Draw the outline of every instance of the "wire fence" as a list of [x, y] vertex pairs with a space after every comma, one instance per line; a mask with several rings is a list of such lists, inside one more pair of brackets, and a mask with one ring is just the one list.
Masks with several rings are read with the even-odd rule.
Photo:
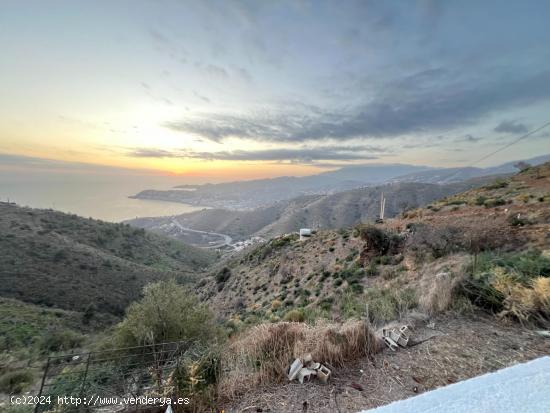
[[[38, 413], [52, 411], [63, 405], [62, 411], [73, 412], [105, 410], [109, 406], [120, 406], [121, 411], [131, 403], [133, 411], [140, 410], [140, 406], [149, 408], [164, 405], [163, 398], [173, 396], [176, 385], [173, 374], [185, 358], [194, 354], [194, 345], [187, 341], [179, 341], [82, 353], [69, 354], [49, 357], [46, 363], [34, 412]], [[136, 403], [136, 400], [146, 400], [146, 403]]]

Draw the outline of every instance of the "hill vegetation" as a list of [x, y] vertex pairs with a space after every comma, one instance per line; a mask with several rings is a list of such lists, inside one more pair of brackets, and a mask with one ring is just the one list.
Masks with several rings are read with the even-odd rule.
[[[212, 265], [213, 255], [129, 226], [102, 223], [57, 213], [2, 205], [2, 245], [8, 253], [0, 264], [15, 274], [1, 277], [0, 325], [5, 337], [0, 343], [0, 391], [23, 391], [37, 379], [23, 363], [23, 349], [30, 348], [35, 356], [81, 347], [108, 348], [184, 340], [190, 351], [169, 377], [171, 391], [192, 396], [193, 402], [184, 411], [240, 411], [255, 405], [257, 410], [298, 411], [355, 411], [385, 403], [549, 353], [548, 341], [533, 330], [550, 328], [550, 164], [529, 168], [512, 177], [465, 184], [467, 191], [457, 193], [457, 187], [446, 186], [447, 195], [436, 200], [442, 186], [410, 183], [351, 191], [327, 196], [313, 196], [294, 201], [294, 213], [274, 206], [270, 213], [279, 215], [276, 230], [268, 224], [254, 233], [285, 233], [237, 253], [227, 254]], [[327, 386], [286, 384], [286, 369], [293, 359], [308, 354], [332, 368], [334, 375]], [[407, 324], [413, 336], [412, 346], [393, 353], [383, 351], [380, 329]], [[292, 230], [302, 225], [303, 214], [319, 222], [333, 221], [342, 228], [320, 230], [303, 242]], [[388, 200], [385, 208], [396, 216], [378, 224], [372, 220], [382, 189]], [[126, 308], [125, 318], [99, 338], [92, 336], [103, 326], [120, 320], [122, 308]], [[245, 215], [233, 216], [224, 224], [236, 228]], [[207, 225], [207, 211], [191, 215]], [[44, 283], [55, 286], [54, 292], [38, 291]], [[104, 386], [113, 374], [96, 378]], [[17, 290], [20, 276], [28, 291]], [[428, 204], [421, 208], [410, 208], [414, 204]], [[91, 305], [100, 302], [101, 310]], [[114, 301], [122, 307], [110, 307]]]
[[[302, 318], [313, 319], [321, 315], [329, 317], [348, 317], [362, 313], [367, 302], [380, 311], [370, 311], [374, 321], [385, 322], [417, 306], [433, 283], [436, 273], [447, 273], [455, 287], [459, 279], [469, 274], [470, 280], [483, 280], [479, 273], [488, 270], [480, 262], [488, 260], [494, 266], [507, 261], [506, 279], [521, 279], [527, 288], [536, 277], [549, 275], [550, 258], [548, 254], [550, 214], [550, 163], [523, 172], [511, 178], [497, 180], [482, 187], [444, 198], [424, 208], [406, 211], [402, 217], [388, 220], [385, 224], [375, 226], [363, 225], [347, 229], [320, 231], [307, 241], [301, 243], [295, 235], [283, 236], [236, 255], [218, 267], [212, 278], [203, 281], [202, 295], [219, 311], [238, 318], [237, 322], [254, 322], [258, 319], [279, 320], [291, 311], [304, 313]], [[480, 306], [481, 298], [474, 298], [473, 303]], [[538, 281], [540, 289], [544, 289], [545, 281]], [[460, 297], [459, 304], [466, 304]]]
[[209, 265], [215, 257], [213, 253], [197, 249], [173, 240], [122, 224], [113, 224], [48, 210], [24, 208], [12, 204], [0, 203], [0, 296], [49, 307], [55, 307], [72, 311], [90, 311], [121, 316], [127, 305], [138, 298], [144, 285], [152, 281], [173, 277], [183, 281], [193, 279], [197, 271]]

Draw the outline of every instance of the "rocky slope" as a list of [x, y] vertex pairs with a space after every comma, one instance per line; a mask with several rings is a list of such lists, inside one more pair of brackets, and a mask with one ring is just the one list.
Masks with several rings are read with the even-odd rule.
[[[520, 255], [529, 250], [538, 251], [537, 263], [550, 262], [545, 256], [550, 248], [550, 163], [521, 173], [508, 179], [500, 179], [484, 186], [441, 199], [423, 208], [409, 211], [376, 227], [391, 241], [394, 237], [400, 241], [394, 251], [375, 252], [360, 228], [320, 231], [304, 242], [299, 241], [296, 235], [283, 236], [234, 255], [218, 266], [212, 277], [202, 280], [202, 296], [215, 308], [228, 317], [235, 316], [241, 320], [260, 318], [278, 319], [291, 309], [300, 308], [312, 312], [324, 312], [332, 317], [346, 317], [364, 309], [364, 303], [387, 294], [398, 294], [391, 299], [398, 302], [398, 311], [416, 307], [435, 274], [442, 271], [461, 274], [474, 257], [485, 252], [498, 255], [517, 254], [518, 260], [525, 260]], [[391, 311], [387, 315], [389, 319], [396, 314]]]

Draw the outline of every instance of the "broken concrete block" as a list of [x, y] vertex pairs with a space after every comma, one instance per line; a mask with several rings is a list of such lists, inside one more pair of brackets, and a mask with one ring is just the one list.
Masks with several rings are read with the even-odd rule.
[[383, 340], [390, 350], [395, 351], [398, 349], [398, 346], [396, 342], [389, 337], [384, 335]]
[[317, 375], [317, 371], [308, 368], [306, 367], [302, 367], [298, 372], [297, 377], [300, 383], [303, 383], [305, 379], [305, 381], [310, 381], [311, 377]]
[[288, 377], [289, 381], [290, 381], [294, 380], [297, 376], [299, 371], [303, 368], [303, 365], [300, 359], [295, 359], [295, 360], [291, 365], [289, 370]]
[[408, 331], [408, 327], [406, 326], [402, 326], [399, 331], [400, 335], [399, 340], [398, 338], [397, 343], [403, 347], [406, 347], [408, 343], [409, 339]]
[[409, 331], [407, 326], [401, 326], [398, 331], [395, 327], [390, 330], [384, 329], [383, 332], [383, 338], [386, 345], [393, 351], [397, 350], [397, 346], [407, 347], [409, 340], [408, 330]]
[[331, 372], [326, 366], [322, 365], [321, 364], [319, 368], [317, 371], [317, 376], [321, 382], [325, 383], [326, 384], [331, 374]]

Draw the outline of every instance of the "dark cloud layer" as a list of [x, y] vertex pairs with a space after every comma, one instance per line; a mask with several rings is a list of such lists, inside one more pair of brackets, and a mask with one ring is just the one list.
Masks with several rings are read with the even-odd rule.
[[527, 126], [521, 123], [518, 123], [514, 121], [503, 121], [493, 129], [496, 132], [502, 133], [519, 134], [526, 133], [529, 131], [528, 130]]
[[[364, 137], [378, 138], [383, 137], [390, 138], [410, 133], [427, 132], [467, 125], [494, 111], [538, 102], [550, 99], [550, 70], [523, 77], [502, 77], [498, 79], [486, 77], [458, 80], [456, 74], [443, 69], [419, 72], [388, 84], [376, 92], [373, 98], [365, 98], [365, 103], [349, 110], [295, 110], [271, 115], [241, 116], [222, 114], [209, 114], [202, 118], [175, 120], [163, 125], [175, 131], [195, 134], [211, 141], [220, 142], [230, 137], [275, 142], [303, 142], [326, 139], [345, 140]], [[526, 127], [521, 124], [503, 122], [495, 131], [513, 133]]]
[[324, 161], [349, 161], [358, 160], [377, 159], [378, 155], [387, 153], [388, 150], [373, 146], [323, 146], [312, 148], [307, 147], [297, 148], [286, 148], [251, 150], [244, 150], [222, 151], [207, 152], [195, 151], [186, 149], [169, 151], [167, 150], [147, 148], [137, 148], [128, 152], [128, 156], [146, 158], [174, 158], [231, 161], [297, 161], [301, 162]]

